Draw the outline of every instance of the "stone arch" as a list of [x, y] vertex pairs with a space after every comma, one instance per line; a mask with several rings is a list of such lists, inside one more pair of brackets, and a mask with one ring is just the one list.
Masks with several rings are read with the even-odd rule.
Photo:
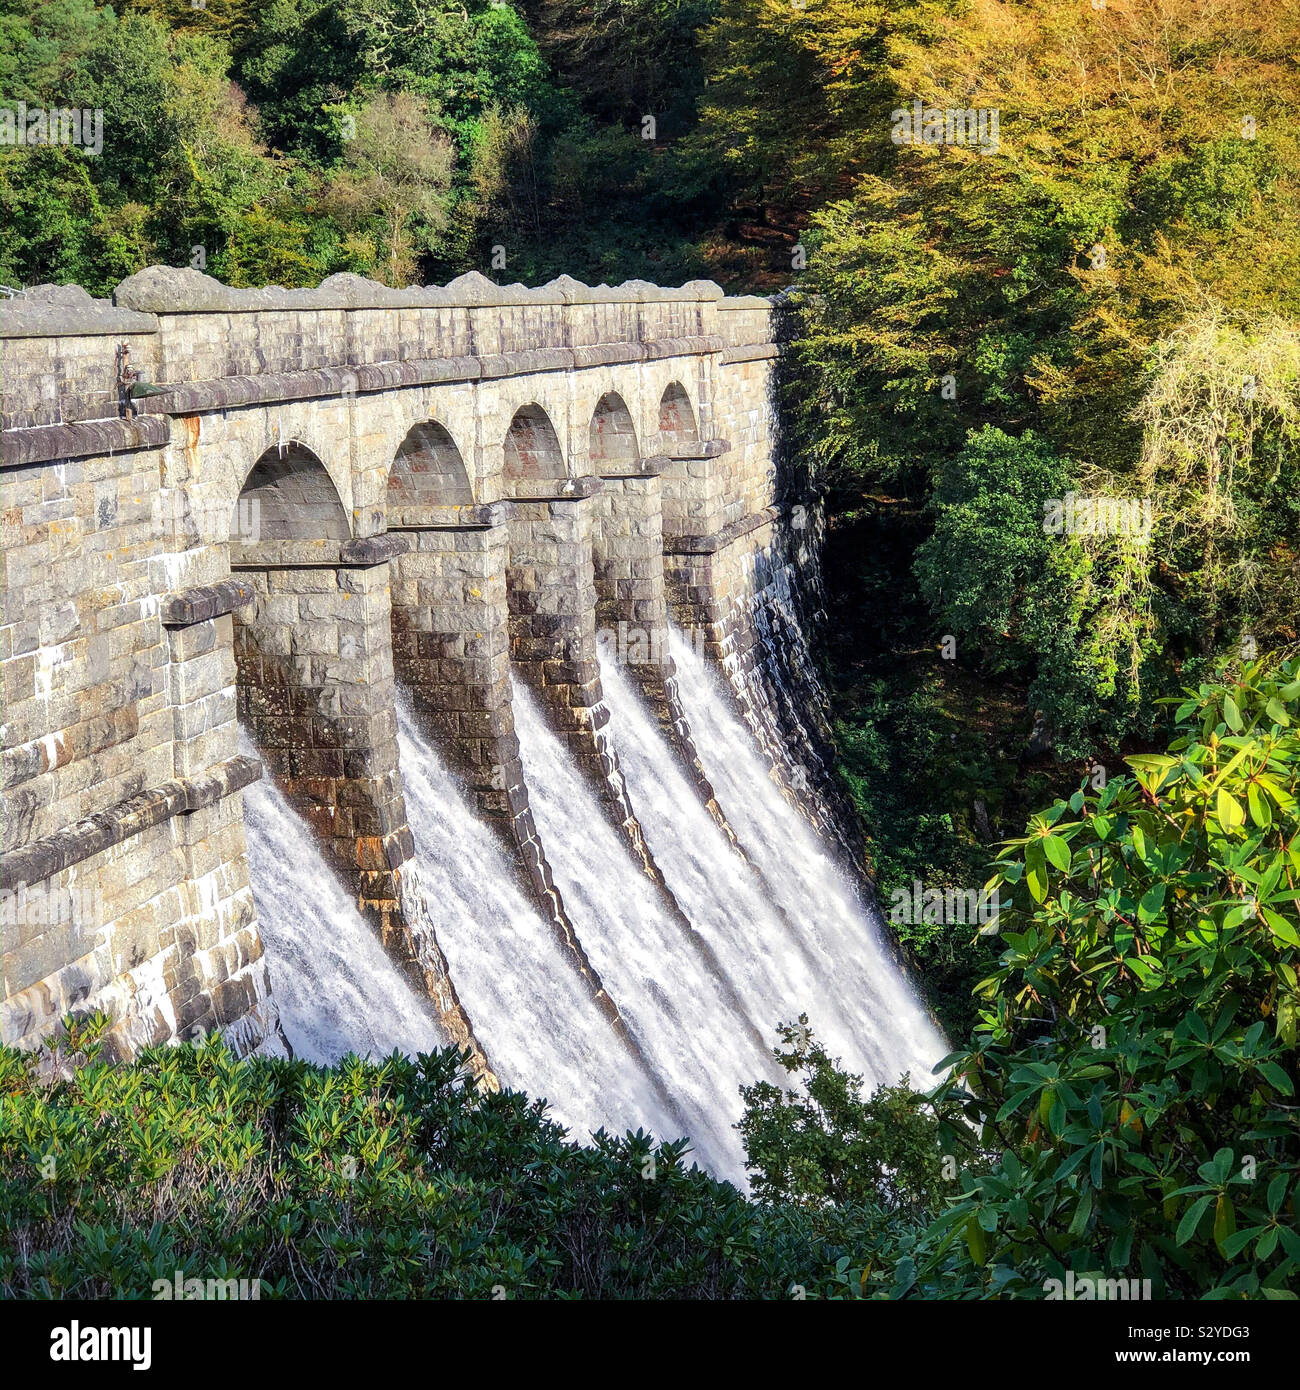
[[640, 456], [633, 419], [622, 396], [613, 390], [602, 395], [593, 412], [589, 429], [589, 455], [593, 470], [598, 473], [605, 473], [629, 465], [635, 466]]
[[231, 526], [231, 541], [244, 544], [283, 541], [347, 541], [351, 534], [347, 515], [335, 485], [319, 456], [300, 442], [292, 441], [284, 445], [274, 445], [263, 452], [246, 477], [237, 499]]
[[672, 380], [665, 389], [661, 398], [659, 412], [659, 431], [663, 447], [696, 443], [699, 439], [696, 416], [687, 393], [679, 382]]
[[504, 447], [504, 477], [508, 493], [516, 485], [568, 479], [568, 472], [563, 450], [551, 420], [544, 408], [534, 402], [525, 405], [516, 410], [506, 435]]
[[440, 423], [430, 420], [412, 426], [396, 452], [387, 482], [387, 501], [390, 525], [402, 523], [402, 513], [419, 508], [472, 505], [474, 501], [473, 487], [463, 456], [447, 429]]

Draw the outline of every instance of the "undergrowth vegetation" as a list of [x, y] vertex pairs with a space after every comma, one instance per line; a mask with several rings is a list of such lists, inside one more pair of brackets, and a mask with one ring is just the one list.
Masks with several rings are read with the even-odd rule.
[[220, 1041], [150, 1051], [123, 1068], [96, 1059], [101, 1018], [70, 1020], [67, 1035], [37, 1055], [0, 1051], [0, 1289], [6, 1296], [143, 1297], [172, 1277], [259, 1280], [266, 1297], [1044, 1298], [1067, 1279], [1148, 1280], [1155, 1298], [1294, 1298], [1300, 1277], [1300, 1109], [1296, 1102], [1300, 974], [1300, 658], [1252, 666], [1189, 692], [1172, 714], [1180, 732], [1167, 753], [1130, 757], [1131, 774], [1055, 802], [998, 853], [992, 883], [1010, 902], [998, 920], [1002, 958], [978, 990], [979, 1024], [929, 1093], [888, 1086], [871, 1095], [818, 1044], [805, 1018], [783, 1028], [779, 1059], [793, 1085], [746, 1087], [742, 1131], [752, 1175], [752, 1197], [688, 1164], [688, 1145], [631, 1133], [571, 1143], [540, 1102], [518, 1093], [478, 1093], [453, 1053], [316, 1067], [284, 1059], [237, 1060]]
[[463, 1078], [455, 1052], [378, 1061], [347, 1059], [330, 1071], [300, 1061], [235, 1058], [220, 1041], [150, 1051], [125, 1068], [94, 1061], [93, 1023], [66, 1046], [87, 1048], [78, 1065], [44, 1080], [37, 1061], [6, 1049], [0, 1056], [0, 1203], [3, 1225], [0, 1290], [5, 1297], [150, 1298], [153, 1282], [175, 1277], [262, 1280], [262, 1298], [782, 1297], [795, 1282], [825, 1288], [856, 1224], [847, 1212], [818, 1216], [794, 1207], [762, 1210], [684, 1160], [685, 1143], [656, 1143], [646, 1135], [596, 1136], [586, 1148], [568, 1141], [540, 1104], [518, 1093], [481, 1094]]

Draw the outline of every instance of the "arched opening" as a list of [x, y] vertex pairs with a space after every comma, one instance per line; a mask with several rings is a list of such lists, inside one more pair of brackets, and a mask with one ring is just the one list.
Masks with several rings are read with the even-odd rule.
[[504, 454], [504, 473], [508, 491], [511, 484], [562, 480], [568, 476], [563, 453], [557, 435], [545, 410], [536, 403], [522, 406], [515, 414], [506, 436]]
[[661, 399], [659, 415], [659, 429], [663, 447], [697, 443], [699, 438], [695, 414], [686, 391], [678, 382], [672, 382], [665, 390]]
[[401, 524], [400, 514], [404, 509], [428, 506], [459, 506], [473, 504], [473, 490], [465, 463], [459, 450], [447, 430], [440, 423], [429, 421], [414, 426], [408, 433], [396, 454], [387, 485], [387, 498], [391, 524]]
[[589, 433], [589, 452], [593, 469], [598, 473], [617, 471], [620, 467], [636, 464], [640, 457], [632, 417], [622, 397], [611, 391], [601, 397], [592, 416]]
[[232, 521], [231, 540], [245, 545], [277, 541], [347, 541], [350, 537], [348, 518], [335, 487], [321, 460], [303, 444], [294, 441], [284, 446], [274, 446], [263, 453], [249, 473], [240, 492]]

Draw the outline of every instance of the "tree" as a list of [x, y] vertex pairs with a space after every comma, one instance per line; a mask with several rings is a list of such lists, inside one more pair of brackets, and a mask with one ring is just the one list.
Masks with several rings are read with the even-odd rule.
[[716, 0], [535, 0], [525, 6], [532, 28], [557, 81], [580, 95], [584, 110], [601, 122], [629, 127], [638, 134], [645, 115], [655, 116], [657, 139], [673, 139], [685, 133], [693, 123], [695, 103], [705, 86], [704, 69], [697, 36], [716, 14]]
[[1230, 315], [1214, 306], [1189, 321], [1159, 345], [1136, 414], [1145, 427], [1138, 476], [1142, 488], [1155, 498], [1158, 560], [1181, 577], [1182, 593], [1196, 623], [1195, 637], [1203, 653], [1234, 639], [1262, 648], [1297, 638], [1300, 622], [1300, 327], [1277, 316]]
[[1293, 1103], [1297, 1072], [1300, 864], [1300, 660], [1246, 665], [1235, 678], [1190, 690], [1175, 712], [1179, 735], [1166, 754], [1131, 757], [1132, 777], [1114, 778], [1100, 794], [1082, 790], [1031, 821], [1026, 835], [1003, 850], [990, 886], [1014, 895], [1002, 963], [981, 989], [987, 1004], [974, 1046], [954, 1057], [948, 1097], [969, 1085], [968, 1116], [1005, 1149], [994, 1171], [964, 1179], [962, 1194], [932, 1228], [915, 1272], [920, 1286], [941, 1267], [986, 1296], [1036, 1290], [1069, 1272], [1152, 1279], [1156, 1296], [1289, 1297], [1300, 1265], [1300, 1120]]
[[345, 229], [353, 233], [373, 231], [377, 250], [376, 269], [391, 286], [413, 283], [420, 253], [433, 251], [446, 222], [445, 201], [455, 155], [451, 141], [429, 120], [422, 102], [408, 93], [376, 96], [356, 117], [356, 138], [346, 143], [342, 167], [327, 187], [326, 202]]
[[0, 0], [0, 92], [6, 102], [25, 101], [31, 104], [55, 100], [58, 93], [70, 94], [84, 56], [115, 23], [112, 10], [97, 8], [93, 0], [54, 0], [36, 7], [23, 0]]
[[741, 1089], [746, 1108], [740, 1126], [756, 1197], [767, 1202], [793, 1202], [810, 1205], [879, 1205], [905, 1219], [922, 1215], [941, 1201], [942, 1184], [933, 1164], [939, 1121], [904, 1078], [899, 1086], [881, 1087], [864, 1100], [861, 1077], [841, 1071], [809, 1029], [807, 1014], [796, 1023], [778, 1028], [783, 1045], [774, 1054], [780, 1065], [800, 1081], [800, 1089], [783, 1091], [765, 1080]]
[[700, 127], [690, 140], [730, 172], [737, 199], [775, 217], [823, 200], [857, 176], [880, 171], [888, 148], [872, 135], [891, 102], [891, 64], [902, 42], [928, 43], [946, 0], [811, 0], [799, 7], [758, 0], [720, 0], [716, 20], [702, 38], [709, 84], [700, 104]]
[[[800, 241], [809, 262], [791, 299], [795, 317], [786, 400], [796, 451], [815, 459], [834, 508], [908, 503], [936, 520], [914, 559], [941, 632], [965, 631], [985, 673], [1015, 684], [1057, 729], [1057, 753], [1067, 757], [1149, 735], [1148, 700], [1247, 636], [1261, 649], [1295, 637], [1295, 559], [1300, 550], [1292, 331], [1300, 312], [1300, 237], [1286, 209], [1300, 186], [1300, 142], [1287, 112], [1300, 93], [1274, 66], [1300, 35], [1295, 15], [1264, 14], [1241, 0], [1147, 0], [1096, 9], [1055, 0], [984, 0], [946, 13], [909, 7], [855, 39], [833, 3], [810, 0], [806, 11], [756, 16], [752, 34], [731, 29], [728, 52], [777, 42], [797, 48], [817, 76], [803, 96], [816, 148], [783, 151], [774, 174], [820, 200]], [[1031, 434], [1062, 464], [1064, 489], [1137, 503], [1151, 515], [1150, 544], [1085, 534], [1034, 542], [988, 450], [969, 452], [988, 428], [1013, 441]], [[700, 138], [720, 140], [728, 117], [740, 123], [736, 149], [775, 117], [741, 82], [722, 72]], [[947, 134], [948, 111], [997, 121], [997, 140], [981, 144]], [[1236, 461], [1193, 466], [1173, 456], [1214, 436]], [[913, 103], [944, 118], [912, 140]], [[950, 495], [954, 478], [974, 490], [959, 506]]]
[[[1294, 1298], [1300, 1263], [1300, 1116], [1294, 1101], [1300, 1066], [1300, 657], [1243, 666], [1173, 702], [1177, 733], [1167, 753], [1131, 756], [1131, 773], [1054, 803], [1000, 851], [987, 889], [998, 893], [1002, 960], [980, 987], [981, 1020], [971, 1041], [941, 1063], [947, 1077], [924, 1100], [935, 1127], [891, 1128], [855, 1100], [852, 1079], [810, 1053], [808, 1097], [779, 1112], [770, 1088], [753, 1088], [744, 1126], [761, 1179], [813, 1203], [835, 1192], [887, 1191], [896, 1172], [928, 1200], [932, 1219], [920, 1235], [903, 1219], [875, 1231], [877, 1243], [840, 1272], [850, 1297], [1057, 1298], [1069, 1280], [1149, 1280], [1154, 1298]], [[889, 1101], [905, 1117], [922, 1099]]]
[[933, 496], [934, 531], [916, 552], [915, 568], [921, 591], [944, 626], [995, 675], [1027, 668], [1036, 672], [1030, 692], [1060, 750], [1068, 757], [1088, 757], [1100, 737], [1113, 745], [1142, 719], [1143, 680], [1153, 655], [1155, 622], [1151, 600], [1151, 541], [1140, 499], [1113, 499], [1125, 505], [1124, 523], [1137, 519], [1139, 528], [1112, 535], [1065, 514], [1078, 496], [1090, 501], [1101, 482], [1060, 457], [1032, 430], [1016, 438], [986, 425], [942, 471]]
[[978, 653], [996, 670], [1025, 664], [1029, 645], [1025, 628], [1042, 598], [1050, 553], [1057, 540], [1044, 525], [1045, 508], [1065, 495], [1069, 485], [1069, 465], [1031, 430], [1016, 438], [991, 425], [969, 435], [965, 448], [943, 469], [933, 494], [934, 534], [918, 549], [915, 566], [921, 593], [933, 607], [941, 625]]
[[191, 30], [228, 42], [232, 47], [242, 42], [257, 25], [257, 7], [249, 0], [128, 0], [125, 8], [149, 15], [172, 32]]

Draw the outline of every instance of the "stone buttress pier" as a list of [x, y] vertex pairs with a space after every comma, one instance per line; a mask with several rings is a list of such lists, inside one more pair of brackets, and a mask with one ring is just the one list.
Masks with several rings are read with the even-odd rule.
[[738, 712], [765, 754], [784, 795], [821, 829], [839, 833], [839, 816], [824, 803], [837, 797], [825, 756], [824, 723], [803, 717], [808, 693], [821, 690], [809, 665], [802, 627], [809, 616], [800, 593], [820, 590], [819, 539], [810, 545], [809, 525], [821, 510], [778, 486], [772, 368], [778, 352], [768, 329], [772, 305], [762, 298], [727, 299], [718, 309], [727, 346], [722, 355], [723, 386], [695, 412], [686, 391], [669, 390], [661, 402], [657, 448], [666, 461], [662, 474], [665, 579], [671, 613], [705, 657], [723, 673]]
[[398, 754], [389, 579], [389, 563], [407, 548], [405, 539], [392, 535], [349, 540], [347, 519], [328, 475], [306, 450], [293, 446], [264, 455], [242, 488], [229, 555], [232, 572], [252, 588], [253, 600], [235, 616], [234, 646], [238, 670], [238, 713], [276, 783], [310, 826], [387, 949], [432, 1003], [449, 1037], [470, 1053], [476, 1072], [488, 1070], [430, 927], [419, 890], [413, 839], [407, 821]]
[[616, 662], [633, 678], [707, 811], [738, 852], [739, 846], [701, 762], [680, 697], [673, 660], [669, 652], [668, 600], [665, 578], [660, 474], [669, 461], [661, 457], [633, 458], [622, 460], [602, 458], [596, 461], [603, 484], [600, 524], [594, 539], [594, 570], [600, 643], [604, 659]]
[[602, 480], [594, 476], [569, 476], [570, 465], [547, 413], [531, 404], [514, 413], [504, 445], [504, 483], [513, 503], [507, 583], [511, 654], [517, 670], [540, 697], [550, 723], [593, 784], [608, 815], [652, 879], [663, 885], [633, 808], [607, 728], [610, 714], [603, 697], [597, 648], [597, 608], [594, 565], [595, 539], [600, 529]]
[[598, 1005], [615, 1022], [618, 1012], [572, 927], [537, 832], [529, 804], [513, 717], [506, 579], [513, 503], [503, 501], [482, 506], [421, 504], [405, 499], [389, 513], [410, 548], [394, 561], [392, 621], [394, 665], [418, 723], [440, 747], [458, 773], [481, 818], [496, 828], [513, 854], [527, 890], [574, 961]]

